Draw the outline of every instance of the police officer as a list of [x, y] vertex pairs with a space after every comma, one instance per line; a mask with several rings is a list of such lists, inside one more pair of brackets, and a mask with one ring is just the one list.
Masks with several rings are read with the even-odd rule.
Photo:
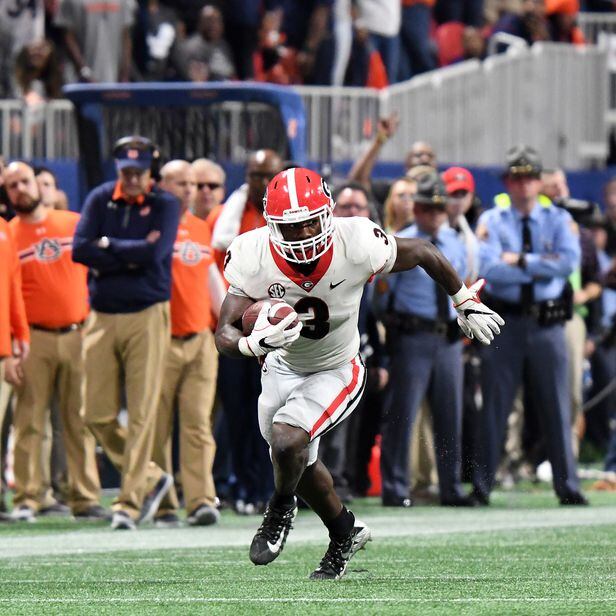
[[[381, 464], [383, 506], [410, 507], [408, 465], [410, 435], [417, 410], [424, 397], [428, 398], [433, 418], [434, 442], [442, 506], [475, 506], [474, 499], [463, 494], [461, 483], [461, 433], [463, 372], [461, 335], [457, 326], [455, 309], [447, 296], [421, 267], [391, 276], [388, 281], [389, 291], [387, 316], [391, 358], [390, 400], [386, 407], [382, 423]], [[447, 196], [445, 186], [435, 171], [418, 177], [417, 193], [414, 198], [415, 224], [400, 231], [399, 237], [422, 238], [432, 241], [454, 266], [462, 279], [466, 274], [466, 251], [456, 232], [445, 224]]]
[[[114, 147], [118, 178], [94, 189], [87, 197], [74, 237], [73, 259], [90, 267], [89, 288], [92, 311], [86, 326], [84, 345], [85, 371], [84, 401], [86, 422], [112, 462], [122, 472], [121, 490], [113, 505], [112, 529], [135, 529], [137, 521], [151, 519], [163, 497], [172, 486], [172, 477], [151, 462], [156, 416], [165, 358], [170, 338], [169, 302], [171, 289], [171, 259], [179, 221], [180, 208], [177, 198], [153, 185], [150, 169], [159, 153], [153, 143], [142, 137], [132, 136], [121, 139]], [[125, 429], [118, 421], [122, 376], [125, 384], [128, 424]], [[144, 501], [146, 490], [153, 485], [149, 498]]]
[[480, 275], [487, 280], [485, 301], [505, 318], [507, 324], [497, 344], [482, 351], [482, 380], [483, 402], [473, 479], [475, 499], [487, 506], [500, 456], [507, 422], [518, 387], [523, 383], [540, 417], [552, 467], [554, 488], [562, 505], [585, 505], [587, 501], [580, 491], [571, 444], [570, 405], [564, 325], [572, 307], [567, 278], [580, 263], [579, 241], [570, 215], [540, 195], [542, 166], [538, 154], [532, 147], [519, 145], [507, 151], [504, 181], [507, 192], [495, 197], [495, 206], [480, 217], [476, 233], [480, 242]]

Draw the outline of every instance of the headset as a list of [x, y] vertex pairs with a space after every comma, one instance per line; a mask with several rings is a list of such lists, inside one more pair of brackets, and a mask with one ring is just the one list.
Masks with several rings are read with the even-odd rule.
[[149, 150], [152, 155], [152, 161], [150, 169], [153, 178], [157, 181], [160, 179], [159, 174], [161, 166], [161, 152], [157, 145], [152, 141], [145, 137], [137, 135], [130, 135], [118, 139], [113, 146], [112, 151], [112, 157], [117, 158], [120, 154], [121, 150], [129, 146], [136, 149], [145, 150]]

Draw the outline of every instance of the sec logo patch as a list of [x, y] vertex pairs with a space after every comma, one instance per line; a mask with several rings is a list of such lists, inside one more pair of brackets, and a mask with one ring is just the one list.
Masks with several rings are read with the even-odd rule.
[[286, 290], [284, 286], [278, 283], [273, 283], [268, 289], [268, 293], [270, 297], [278, 299], [284, 297]]

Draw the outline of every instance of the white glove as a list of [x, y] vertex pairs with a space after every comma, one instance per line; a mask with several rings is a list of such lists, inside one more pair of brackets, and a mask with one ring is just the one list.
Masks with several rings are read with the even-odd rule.
[[257, 318], [253, 329], [250, 335], [242, 338], [238, 342], [238, 348], [243, 355], [254, 357], [260, 357], [277, 348], [286, 348], [299, 337], [303, 324], [300, 322], [290, 329], [286, 329], [298, 316], [295, 311], [289, 314], [277, 324], [270, 324], [268, 317], [275, 315], [279, 307], [285, 304], [276, 304], [272, 307], [271, 302], [265, 302]]
[[505, 322], [498, 314], [483, 304], [479, 298], [479, 293], [485, 284], [485, 279], [480, 279], [469, 288], [464, 285], [455, 295], [451, 296], [458, 315], [457, 322], [464, 333], [469, 339], [476, 338], [484, 344], [489, 345], [496, 334], [500, 334], [500, 328]]

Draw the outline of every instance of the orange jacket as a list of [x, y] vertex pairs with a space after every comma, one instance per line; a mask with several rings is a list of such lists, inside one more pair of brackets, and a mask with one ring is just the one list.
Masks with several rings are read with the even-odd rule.
[[87, 267], [73, 262], [71, 254], [75, 229], [80, 216], [74, 212], [55, 210], [47, 210], [45, 218], [41, 222], [33, 223], [21, 220], [18, 216], [9, 223], [16, 243], [21, 266], [22, 290], [28, 322], [50, 328], [59, 328], [83, 321], [89, 312], [87, 281]]
[[29, 341], [30, 337], [26, 313], [21, 288], [21, 276], [17, 250], [8, 223], [0, 217], [0, 358], [12, 355], [11, 338]]

